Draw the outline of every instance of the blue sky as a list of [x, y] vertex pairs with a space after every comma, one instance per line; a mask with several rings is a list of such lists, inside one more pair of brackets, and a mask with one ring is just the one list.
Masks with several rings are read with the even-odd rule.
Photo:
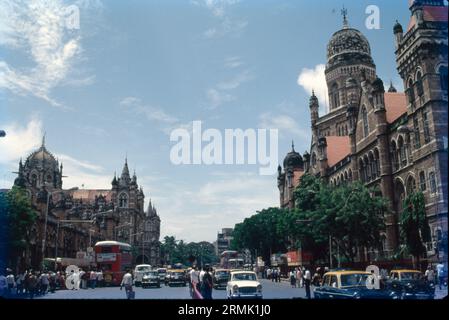
[[[193, 120], [202, 120], [204, 128], [256, 128], [279, 128], [279, 162], [289, 150], [292, 138], [301, 154], [307, 149], [310, 141], [308, 102], [311, 88], [324, 90], [320, 65], [326, 63], [326, 45], [332, 34], [343, 26], [340, 11], [343, 3], [338, 1], [290, 1], [278, 0], [106, 1], [94, 0], [64, 1], [27, 1], [23, 4], [17, 1], [0, 0], [0, 128], [7, 130], [7, 137], [0, 139], [0, 188], [10, 187], [15, 177], [11, 172], [17, 169], [18, 160], [39, 146], [42, 134], [46, 132], [47, 147], [63, 161], [66, 176], [63, 187], [109, 188], [114, 172], [120, 173], [126, 154], [131, 170], [135, 169], [146, 196], [154, 201], [162, 220], [162, 236], [171, 235], [187, 241], [214, 240], [221, 227], [230, 227], [263, 208], [278, 205], [278, 194], [275, 176], [259, 176], [258, 165], [188, 166], [174, 166], [168, 157], [173, 143], [168, 139], [171, 129], [189, 126]], [[410, 14], [405, 0], [398, 1], [377, 0], [373, 1], [346, 1], [350, 25], [362, 31], [369, 40], [379, 76], [387, 83], [391, 80], [402, 91], [402, 84], [395, 69], [393, 27], [397, 18], [406, 28]], [[378, 31], [365, 29], [365, 8], [372, 4], [379, 6], [381, 27]], [[61, 12], [70, 5], [76, 5], [80, 10], [80, 29], [70, 29], [64, 25], [65, 17]], [[298, 85], [298, 79], [302, 73], [305, 86]]]

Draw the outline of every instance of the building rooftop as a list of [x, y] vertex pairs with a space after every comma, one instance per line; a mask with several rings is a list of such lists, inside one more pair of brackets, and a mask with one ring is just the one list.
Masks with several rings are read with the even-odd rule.
[[384, 95], [387, 122], [392, 123], [400, 117], [407, 112], [407, 102], [405, 93], [399, 92], [386, 92]]

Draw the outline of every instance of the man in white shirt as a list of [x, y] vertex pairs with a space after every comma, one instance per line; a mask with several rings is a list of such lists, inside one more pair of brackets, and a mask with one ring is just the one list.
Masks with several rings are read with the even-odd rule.
[[130, 299], [131, 299], [131, 294], [133, 291], [132, 284], [133, 286], [133, 278], [130, 270], [128, 269], [122, 279], [121, 286], [120, 284], [120, 289], [121, 291], [124, 285], [127, 298]]
[[11, 295], [14, 287], [16, 287], [16, 284], [14, 276], [11, 271], [9, 271], [7, 276], [6, 279], [8, 286], [8, 294]]
[[311, 274], [309, 269], [307, 268], [304, 274], [304, 279], [306, 291], [306, 295], [308, 299], [311, 299], [310, 284], [311, 286]]
[[444, 264], [441, 262], [436, 266], [438, 279], [439, 284], [439, 288], [441, 291], [442, 287], [442, 284], [444, 284]]
[[426, 280], [430, 283], [434, 283], [434, 278], [435, 280], [434, 273], [434, 272], [431, 266], [432, 265], [429, 265], [425, 273]]

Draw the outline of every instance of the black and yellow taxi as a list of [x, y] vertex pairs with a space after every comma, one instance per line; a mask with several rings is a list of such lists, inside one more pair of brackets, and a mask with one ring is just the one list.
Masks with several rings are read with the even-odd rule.
[[213, 275], [213, 285], [215, 289], [225, 289], [229, 280], [230, 280], [230, 274], [231, 274], [230, 270], [226, 269], [224, 269], [218, 268], [220, 269], [215, 269]]
[[165, 280], [165, 284], [168, 286], [173, 286], [177, 285], [186, 286], [187, 284], [187, 279], [186, 274], [184, 269], [169, 269], [171, 270], [167, 270], [167, 274]]
[[393, 291], [403, 299], [409, 299], [430, 300], [434, 299], [435, 293], [435, 288], [434, 284], [427, 281], [423, 275], [419, 270], [407, 269], [395, 269], [390, 271], [389, 279], [386, 282], [387, 288]]
[[333, 271], [325, 273], [322, 281], [321, 286], [314, 288], [314, 298], [317, 299], [399, 299], [399, 296], [394, 292], [390, 290], [380, 289], [376, 289], [374, 274], [364, 271], [343, 270], [339, 271]]

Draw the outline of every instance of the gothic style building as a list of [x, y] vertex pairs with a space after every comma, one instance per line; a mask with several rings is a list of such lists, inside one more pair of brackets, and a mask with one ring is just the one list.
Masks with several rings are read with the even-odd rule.
[[404, 197], [415, 190], [421, 190], [425, 196], [427, 214], [432, 231], [433, 241], [428, 244], [428, 256], [436, 259], [447, 258], [447, 252], [439, 252], [442, 243], [447, 242], [447, 183], [448, 79], [448, 12], [443, 0], [416, 0], [410, 2], [411, 17], [405, 33], [398, 21], [394, 27], [397, 70], [404, 83], [405, 93], [398, 92], [391, 84], [386, 93], [383, 82], [377, 75], [368, 40], [360, 31], [349, 26], [345, 15], [343, 28], [332, 35], [327, 47], [327, 61], [325, 74], [329, 95], [329, 113], [319, 117], [319, 101], [313, 93], [309, 103], [311, 119], [312, 137], [310, 151], [301, 156], [293, 150], [284, 159], [284, 171], [279, 167], [278, 183], [281, 207], [294, 207], [292, 190], [299, 184], [299, 178], [306, 172], [316, 175], [332, 185], [337, 185], [357, 180], [364, 182], [368, 186], [378, 186], [383, 196], [389, 199], [392, 213], [386, 217], [386, 230], [384, 250], [387, 254], [393, 252], [399, 245], [398, 223]]
[[37, 222], [33, 228], [30, 252], [23, 258], [22, 265], [40, 266], [44, 249], [44, 257], [54, 257], [57, 251], [57, 257], [75, 257], [78, 251], [84, 251], [100, 240], [115, 240], [130, 243], [135, 249], [135, 263], [145, 262], [157, 266], [160, 262], [159, 253], [160, 219], [154, 206], [150, 203], [146, 211], [144, 209], [144, 194], [142, 188], [138, 186], [136, 175], [130, 176], [128, 165], [126, 159], [120, 177], [113, 176], [111, 189], [63, 189], [63, 166], [46, 147], [44, 138], [41, 147], [29, 155], [24, 164], [20, 159], [18, 175], [14, 185], [24, 187], [39, 215]]

